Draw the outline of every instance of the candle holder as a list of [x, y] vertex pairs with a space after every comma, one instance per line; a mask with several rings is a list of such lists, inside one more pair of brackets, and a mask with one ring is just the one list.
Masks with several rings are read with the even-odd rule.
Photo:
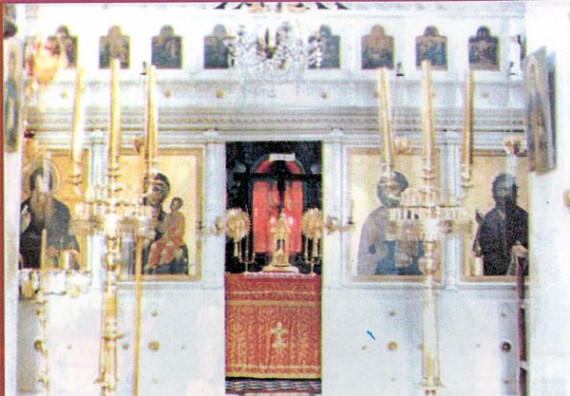
[[327, 216], [326, 220], [324, 223], [324, 227], [327, 231], [327, 235], [336, 232], [343, 232], [350, 231], [354, 227], [354, 223], [351, 215], [345, 224], [338, 217], [334, 216]]
[[246, 244], [245, 248], [246, 254], [249, 248], [248, 245], [249, 240], [248, 237], [251, 226], [250, 216], [241, 208], [231, 208], [226, 211], [226, 227], [225, 229], [229, 238], [234, 242], [234, 257], [239, 258], [241, 262], [243, 258], [242, 253], [243, 252], [242, 245], [242, 241], [245, 240]]
[[224, 220], [221, 216], [217, 216], [215, 220], [213, 225], [209, 227], [204, 225], [202, 221], [198, 221], [196, 228], [197, 232], [201, 237], [216, 236], [221, 236], [226, 231], [226, 227], [224, 225]]
[[404, 136], [395, 136], [394, 139], [394, 146], [395, 154], [408, 154], [412, 152], [412, 148], [410, 144], [410, 142], [408, 138]]
[[251, 265], [255, 264], [256, 262], [256, 255], [254, 251], [252, 251], [250, 255], [247, 248], [244, 255], [239, 257], [239, 263], [244, 264], [245, 272], [246, 275], [250, 273]]
[[322, 211], [316, 208], [308, 209], [304, 214], [301, 221], [302, 232], [305, 238], [303, 261], [304, 264], [309, 266], [311, 275], [315, 274], [314, 269], [316, 264], [321, 262], [322, 257], [321, 250], [322, 250], [321, 243], [325, 226]]
[[505, 152], [509, 155], [513, 155], [518, 157], [522, 157], [526, 154], [528, 150], [526, 138], [525, 140], [523, 136], [515, 135], [511, 135], [504, 138], [503, 145]]
[[[463, 154], [461, 169], [461, 184], [463, 188], [463, 195], [461, 199], [445, 198], [435, 186], [436, 165], [435, 161], [436, 141], [433, 99], [434, 95], [431, 74], [431, 65], [429, 61], [422, 61], [422, 119], [423, 149], [422, 184], [420, 188], [407, 188], [400, 197], [399, 205], [388, 209], [388, 234], [397, 240], [418, 242], [422, 244], [424, 252], [419, 264], [424, 276], [423, 284], [422, 375], [422, 386], [426, 395], [436, 395], [438, 388], [442, 386], [439, 369], [439, 327], [437, 309], [435, 276], [440, 266], [438, 246], [446, 235], [466, 232], [470, 230], [471, 222], [466, 210], [462, 205], [462, 200], [471, 184], [472, 172], [473, 118], [473, 105], [472, 72], [468, 76], [466, 84]], [[394, 183], [393, 166], [393, 143], [388, 90], [385, 72], [381, 72], [379, 85], [380, 119], [384, 120], [380, 125], [383, 137], [383, 148], [381, 162], [381, 179], [389, 183]]]
[[[102, 323], [99, 375], [96, 382], [100, 383], [102, 396], [116, 396], [118, 377], [117, 352], [117, 341], [122, 336], [119, 332], [117, 306], [117, 279], [121, 258], [120, 250], [124, 237], [129, 236], [137, 241], [138, 247], [144, 239], [150, 240], [154, 237], [157, 220], [153, 218], [151, 207], [146, 205], [147, 195], [151, 190], [156, 171], [157, 151], [157, 122], [156, 109], [153, 98], [154, 68], [148, 67], [147, 72], [148, 95], [145, 126], [147, 134], [141, 157], [144, 161], [145, 177], [141, 191], [130, 190], [118, 180], [120, 172], [119, 153], [121, 130], [120, 120], [119, 77], [119, 60], [114, 58], [111, 62], [111, 82], [110, 123], [107, 144], [108, 151], [106, 179], [104, 183], [91, 185], [86, 191], [82, 191], [80, 186], [83, 178], [80, 166], [81, 158], [82, 127], [80, 123], [80, 101], [82, 90], [81, 75], [79, 71], [76, 86], [76, 93], [72, 156], [73, 163], [72, 178], [76, 192], [80, 198], [80, 202], [76, 204], [72, 224], [77, 232], [92, 235], [101, 235], [105, 237], [106, 251], [102, 258], [102, 266], [105, 272], [103, 296]], [[141, 250], [137, 248], [137, 289], [140, 288], [141, 258]], [[137, 293], [137, 304], [140, 304], [140, 295]]]
[[41, 284], [43, 289], [42, 292], [43, 296], [54, 294], [61, 295], [65, 294], [71, 297], [76, 298], [88, 291], [91, 285], [91, 273], [83, 270], [71, 269], [54, 268], [44, 271], [37, 269], [20, 269], [19, 274], [19, 290], [20, 298], [27, 300], [37, 300]]
[[38, 338], [34, 342], [34, 349], [38, 352], [41, 357], [40, 359], [39, 381], [42, 385], [47, 396], [50, 394], [49, 366], [48, 339], [47, 330], [48, 314], [47, 316], [48, 299], [43, 292], [42, 282], [40, 280], [40, 286], [35, 299], [37, 306], [36, 314], [40, 322], [40, 333]]
[[462, 155], [463, 155], [461, 166], [461, 184], [465, 193], [471, 187], [473, 158], [473, 141], [474, 111], [473, 104], [474, 92], [473, 71], [471, 70], [467, 73], [465, 92], [465, 104], [463, 135], [464, 134]]

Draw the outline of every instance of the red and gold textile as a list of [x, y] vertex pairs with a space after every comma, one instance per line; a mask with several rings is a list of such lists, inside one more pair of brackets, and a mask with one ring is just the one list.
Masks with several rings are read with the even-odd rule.
[[227, 274], [226, 279], [226, 376], [231, 377], [307, 379], [320, 378], [320, 332], [321, 328], [320, 295], [320, 276], [274, 273], [272, 274]]

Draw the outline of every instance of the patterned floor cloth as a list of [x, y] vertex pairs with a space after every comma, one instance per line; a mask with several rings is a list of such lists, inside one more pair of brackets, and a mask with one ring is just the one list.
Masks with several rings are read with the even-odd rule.
[[260, 393], [275, 393], [279, 392], [284, 393], [306, 393], [314, 395], [321, 395], [321, 380], [269, 380], [247, 379], [226, 379], [226, 393], [231, 394]]

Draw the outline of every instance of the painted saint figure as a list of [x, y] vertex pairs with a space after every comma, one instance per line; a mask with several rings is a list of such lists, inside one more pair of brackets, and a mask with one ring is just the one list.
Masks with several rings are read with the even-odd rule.
[[107, 36], [100, 37], [99, 46], [99, 68], [109, 68], [111, 59], [119, 59], [122, 70], [129, 68], [130, 56], [130, 37], [123, 35], [119, 26], [112, 26], [109, 30]]
[[403, 174], [395, 171], [395, 185], [389, 185], [381, 180], [377, 187], [377, 193], [382, 206], [373, 211], [367, 218], [362, 228], [359, 248], [357, 270], [358, 275], [421, 275], [419, 260], [424, 254], [421, 241], [399, 241], [395, 237], [388, 235], [388, 229], [389, 209], [399, 207], [401, 195], [408, 187], [408, 182]]
[[525, 258], [528, 247], [528, 213], [517, 204], [517, 193], [518, 189], [514, 176], [504, 173], [497, 176], [493, 182], [492, 191], [495, 202], [495, 207], [479, 220], [479, 227], [474, 246], [476, 254], [483, 256], [483, 275], [515, 275], [513, 263], [514, 258]]
[[150, 247], [150, 256], [145, 270], [155, 269], [160, 266], [171, 263], [175, 258], [182, 259], [183, 255], [182, 249], [184, 245], [185, 223], [185, 216], [179, 211], [183, 204], [183, 200], [179, 197], [174, 197], [171, 201], [170, 207], [171, 212], [165, 216], [164, 220], [159, 224], [158, 228], [162, 233], [162, 237], [154, 242]]
[[[149, 182], [146, 178], [144, 182], [144, 190], [148, 192], [143, 203], [151, 208], [152, 215], [157, 224], [153, 240], [143, 248], [142, 257], [143, 268], [145, 274], [186, 274], [188, 271], [188, 250], [186, 245], [183, 241], [176, 250], [171, 251], [172, 255], [172, 259], [168, 262], [161, 260], [161, 258], [167, 258], [171, 253], [160, 256], [154, 266], [151, 262], [153, 246], [164, 238], [172, 230], [165, 226], [168, 216], [178, 213], [173, 218], [182, 215], [178, 211], [182, 205], [182, 200], [176, 203], [177, 198], [173, 198], [174, 205], [171, 204], [171, 210], [174, 212], [168, 215], [162, 206], [170, 192], [171, 186], [168, 177], [161, 173], [156, 173]], [[135, 250], [131, 248], [129, 260], [129, 273], [134, 274], [135, 270]], [[159, 246], [154, 254], [158, 254], [160, 245]], [[162, 243], [166, 244], [168, 237]], [[172, 208], [177, 206], [180, 205], [176, 210]], [[176, 237], [176, 241], [180, 240]]]
[[180, 36], [176, 36], [172, 27], [168, 25], [161, 28], [159, 36], [153, 37], [152, 40], [152, 64], [156, 66], [159, 69], [180, 69], [181, 67], [182, 59], [181, 54], [182, 40]]
[[30, 186], [31, 196], [21, 203], [21, 214], [20, 245], [19, 249], [21, 265], [25, 268], [40, 268], [41, 260], [42, 230], [47, 230], [47, 245], [46, 258], [51, 262], [44, 264], [56, 267], [59, 261], [59, 257], [63, 250], [68, 249], [79, 251], [78, 243], [75, 237], [69, 234], [69, 228], [71, 215], [68, 207], [53, 196], [53, 177], [50, 171], [42, 167], [38, 167], [32, 174], [30, 178]]

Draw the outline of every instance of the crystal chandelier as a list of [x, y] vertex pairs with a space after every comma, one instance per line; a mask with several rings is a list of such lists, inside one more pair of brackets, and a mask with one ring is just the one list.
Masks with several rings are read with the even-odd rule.
[[256, 83], [266, 85], [282, 82], [297, 82], [303, 78], [305, 70], [309, 67], [319, 68], [322, 60], [322, 43], [317, 33], [306, 42], [302, 36], [299, 24], [288, 17], [283, 8], [279, 8], [276, 14], [256, 15], [251, 17], [251, 23], [240, 25], [235, 35], [231, 34], [224, 40], [229, 52], [231, 69], [237, 71], [242, 83]]

